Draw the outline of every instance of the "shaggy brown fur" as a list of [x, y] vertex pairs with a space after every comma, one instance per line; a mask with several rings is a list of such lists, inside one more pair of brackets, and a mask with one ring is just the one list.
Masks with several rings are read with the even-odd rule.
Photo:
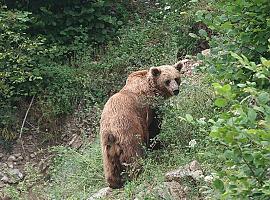
[[158, 123], [154, 123], [154, 114], [151, 105], [151, 100], [153, 97], [160, 96], [167, 98], [174, 95], [178, 94], [179, 90], [180, 76], [180, 70], [183, 65], [179, 62], [174, 65], [166, 65], [158, 67], [153, 67], [148, 70], [137, 71], [129, 75], [125, 86], [117, 93], [110, 98], [104, 107], [100, 123], [100, 131], [103, 160], [105, 175], [106, 180], [111, 188], [120, 188], [123, 184], [123, 179], [121, 174], [125, 168], [125, 165], [134, 163], [136, 159], [143, 156], [143, 145], [148, 145], [150, 141], [148, 140], [158, 133], [150, 133], [151, 130], [157, 131], [158, 127], [152, 127], [158, 125]]

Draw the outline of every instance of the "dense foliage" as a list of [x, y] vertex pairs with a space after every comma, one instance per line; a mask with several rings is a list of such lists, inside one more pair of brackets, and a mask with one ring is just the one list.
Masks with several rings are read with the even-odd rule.
[[111, 0], [107, 1], [100, 0], [94, 1], [84, 0], [86, 1], [79, 0], [73, 1], [69, 0], [52, 2], [52, 1], [33, 0], [25, 1], [12, 0], [6, 2], [8, 9], [18, 9], [24, 11], [30, 12], [33, 18], [30, 22], [30, 26], [28, 33], [32, 35], [44, 35], [47, 39], [49, 45], [55, 44], [55, 53], [54, 55], [57, 60], [61, 54], [69, 54], [70, 57], [79, 51], [84, 51], [86, 47], [90, 45], [94, 42], [98, 43], [106, 41], [112, 37], [116, 32], [117, 29], [123, 24], [127, 17], [127, 6], [131, 3], [128, 1], [115, 1]]
[[270, 195], [269, 168], [270, 156], [270, 83], [269, 36], [270, 26], [269, 22], [270, 18], [269, 12], [270, 6], [269, 2], [265, 0], [251, 1], [247, 0], [232, 2], [222, 1], [217, 4], [208, 4], [215, 9], [213, 12], [199, 10], [197, 13], [197, 19], [203, 21], [216, 32], [215, 36], [211, 39], [211, 57], [206, 60], [205, 69], [219, 82], [213, 83], [217, 97], [214, 103], [219, 113], [218, 117], [212, 121], [211, 136], [219, 141], [221, 146], [224, 146], [224, 152], [222, 157], [227, 163], [218, 174], [218, 178], [214, 181], [214, 186], [219, 192], [218, 199], [269, 199]]
[[[117, 30], [123, 23], [127, 16], [129, 2], [121, 3], [116, 3], [112, 1], [60, 1], [54, 2], [46, 1], [6, 1], [5, 5], [1, 5], [0, 24], [0, 45], [1, 43], [0, 66], [1, 71], [0, 78], [0, 92], [1, 96], [0, 101], [0, 138], [9, 139], [16, 138], [19, 124], [26, 110], [21, 109], [18, 113], [17, 107], [23, 108], [28, 106], [31, 100], [34, 96], [34, 108], [41, 114], [36, 114], [35, 119], [40, 121], [38, 127], [45, 121], [54, 121], [54, 119], [72, 112], [74, 108], [82, 98], [90, 83], [89, 76], [90, 71], [98, 68], [90, 66], [87, 71], [78, 65], [79, 58], [87, 53], [88, 61], [94, 60], [92, 45], [93, 46], [104, 44], [115, 35]], [[97, 94], [94, 86], [88, 93]], [[104, 91], [103, 96], [98, 96], [99, 100], [106, 95], [108, 91]]]
[[[156, 3], [152, 2], [114, 1], [59, 1], [55, 2], [45, 1], [17, 1], [6, 1], [6, 5], [2, 6], [0, 20], [1, 30], [1, 100], [1, 114], [0, 121], [1, 137], [8, 139], [16, 138], [16, 133], [33, 96], [35, 100], [29, 114], [33, 124], [42, 129], [44, 125], [54, 121], [72, 112], [78, 103], [85, 100], [92, 105], [103, 101], [121, 86], [128, 71], [152, 65], [156, 65], [175, 60], [175, 52], [179, 50], [183, 54], [193, 51], [194, 47], [189, 43], [189, 48], [183, 48], [183, 38], [190, 38], [194, 43], [197, 41], [188, 36], [187, 32], [191, 29], [190, 18], [179, 14], [181, 8], [187, 6], [184, 2], [165, 2]], [[146, 24], [142, 27], [129, 22], [125, 29], [118, 30], [122, 25], [127, 23], [129, 19]], [[179, 15], [186, 23], [183, 27], [178, 24]], [[161, 10], [159, 13], [146, 12], [146, 8], [152, 12], [151, 9]], [[122, 38], [114, 37], [120, 34]], [[22, 107], [18, 113], [17, 107]], [[31, 117], [31, 110], [35, 116]]]

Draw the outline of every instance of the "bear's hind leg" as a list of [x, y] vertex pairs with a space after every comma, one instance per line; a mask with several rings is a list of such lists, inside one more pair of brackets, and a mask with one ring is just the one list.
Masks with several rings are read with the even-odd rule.
[[104, 143], [104, 164], [105, 176], [106, 180], [109, 184], [109, 187], [114, 188], [112, 189], [120, 188], [123, 186], [123, 182], [121, 174], [122, 174], [123, 168], [120, 161], [120, 156], [122, 152], [122, 149], [121, 149], [119, 144], [117, 143], [116, 142], [116, 137], [111, 134], [109, 134], [106, 141]]

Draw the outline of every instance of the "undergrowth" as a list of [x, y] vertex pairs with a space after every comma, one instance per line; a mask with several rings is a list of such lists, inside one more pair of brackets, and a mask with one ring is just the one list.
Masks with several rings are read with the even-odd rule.
[[[179, 95], [170, 99], [163, 104], [164, 120], [162, 126], [162, 132], [159, 139], [167, 146], [159, 150], [152, 151], [148, 151], [147, 158], [140, 161], [143, 165], [143, 172], [135, 179], [126, 183], [122, 190], [115, 190], [113, 195], [108, 199], [132, 199], [136, 197], [143, 199], [154, 199], [159, 198], [152, 191], [164, 182], [164, 174], [170, 170], [176, 169], [181, 166], [195, 159], [199, 161], [204, 166], [207, 172], [210, 167], [215, 167], [218, 160], [213, 161], [210, 166], [207, 160], [217, 149], [209, 141], [207, 132], [203, 131], [203, 127], [196, 125], [193, 121], [198, 118], [201, 124], [206, 125], [206, 121], [213, 116], [212, 107], [213, 92], [205, 82], [202, 74], [198, 74], [194, 82], [194, 77], [185, 79], [181, 91]], [[98, 137], [90, 145], [87, 140], [79, 151], [65, 147], [56, 147], [52, 150], [57, 153], [49, 173], [49, 180], [44, 182], [44, 187], [41, 191], [37, 189], [41, 198], [58, 199], [86, 199], [93, 193], [106, 186], [104, 179], [101, 151]], [[192, 189], [188, 196], [191, 198], [199, 194], [203, 187], [203, 179], [201, 184], [194, 186], [192, 184]], [[14, 189], [7, 192], [15, 197]], [[189, 143], [192, 139], [196, 144], [191, 146]], [[28, 194], [24, 193], [26, 200]], [[193, 120], [189, 117], [194, 116]], [[208, 150], [209, 154], [204, 152]]]

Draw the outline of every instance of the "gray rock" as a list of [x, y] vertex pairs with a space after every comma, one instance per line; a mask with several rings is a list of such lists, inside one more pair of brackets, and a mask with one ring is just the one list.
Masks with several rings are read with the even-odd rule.
[[24, 157], [20, 156], [16, 159], [21, 160], [23, 160], [23, 158]]
[[7, 185], [5, 184], [4, 184], [1, 180], [0, 183], [0, 189], [5, 187]]
[[19, 170], [20, 169], [12, 169], [11, 171], [10, 169], [10, 174], [14, 176], [19, 179], [23, 179], [24, 176], [23, 175]]
[[4, 154], [2, 153], [0, 153], [0, 158], [1, 160], [4, 156]]
[[211, 50], [210, 49], [206, 49], [204, 50], [200, 53], [204, 56], [210, 56], [211, 54]]
[[22, 178], [23, 180], [24, 175], [18, 170], [20, 169], [7, 169], [3, 174], [2, 172], [0, 177], [2, 182], [7, 183], [16, 183], [20, 181]]
[[0, 163], [0, 169], [3, 169], [8, 167], [6, 163]]
[[14, 167], [14, 166], [13, 162], [8, 161], [7, 164], [8, 167], [13, 169]]
[[165, 197], [164, 194], [169, 194], [170, 198], [170, 199], [177, 200], [185, 200], [187, 199], [187, 195], [185, 190], [183, 186], [179, 183], [175, 181], [171, 181], [173, 182], [164, 182], [164, 185], [163, 196], [160, 196], [165, 199], [166, 199], [166, 195]]
[[31, 155], [30, 153], [30, 158], [34, 158], [35, 156], [35, 154], [33, 152]]
[[190, 163], [184, 166], [179, 168], [179, 169], [166, 173], [165, 177], [167, 181], [176, 181], [181, 182], [182, 179], [187, 177], [191, 177], [195, 180], [198, 180], [203, 177], [203, 172], [199, 164], [196, 160], [195, 160]]
[[190, 171], [196, 171], [201, 170], [201, 167], [199, 163], [197, 163], [199, 162], [195, 160], [193, 161], [189, 164]]
[[108, 187], [104, 188], [103, 188], [99, 190], [99, 191], [95, 193], [86, 200], [94, 200], [102, 198], [109, 196], [112, 192], [112, 188]]
[[146, 196], [150, 194], [151, 194], [151, 197], [157, 199], [162, 199], [181, 200], [186, 200], [187, 198], [187, 189], [184, 187], [179, 183], [175, 181], [170, 181], [172, 182], [164, 182], [160, 185], [150, 190], [143, 191], [137, 194], [135, 199], [133, 200], [140, 200], [145, 199]]
[[0, 180], [4, 175], [1, 171], [0, 174]]
[[7, 160], [8, 162], [12, 162], [16, 160], [16, 157], [14, 155], [10, 155]]
[[10, 179], [6, 176], [4, 175], [1, 179], [2, 182], [7, 183], [12, 183]]
[[23, 155], [20, 154], [22, 153], [17, 153], [13, 155], [17, 158]]

